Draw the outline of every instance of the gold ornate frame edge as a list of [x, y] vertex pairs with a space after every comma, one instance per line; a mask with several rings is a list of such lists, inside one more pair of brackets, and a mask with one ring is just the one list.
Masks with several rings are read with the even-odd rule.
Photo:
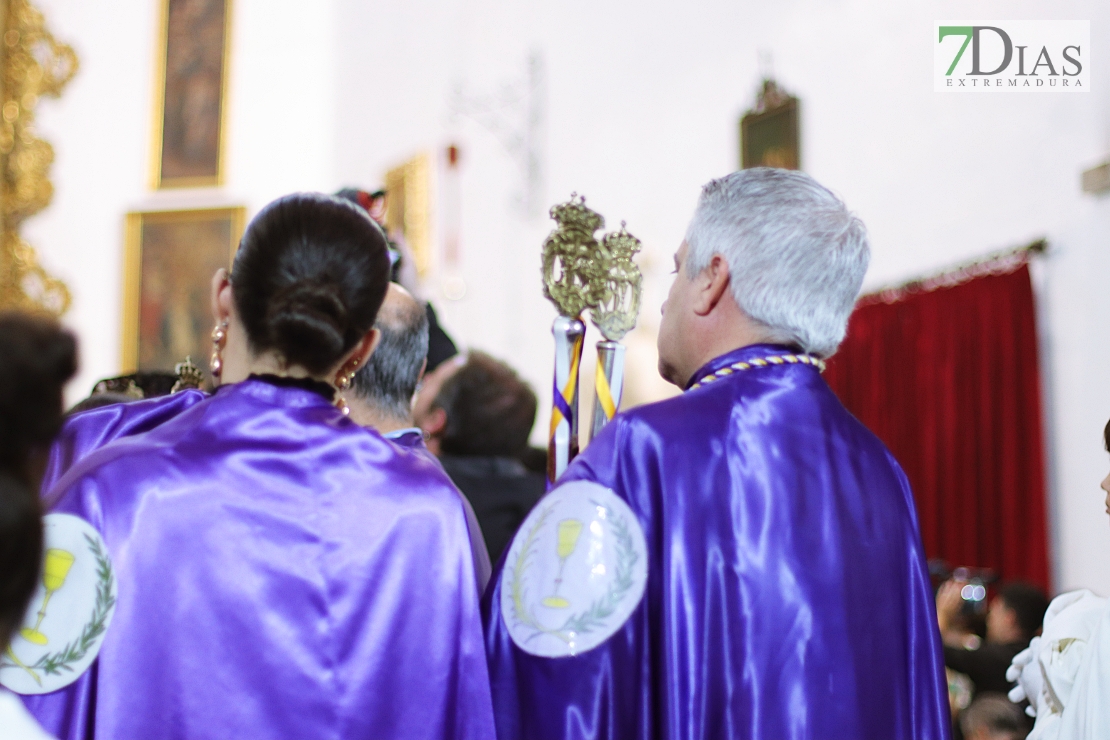
[[[8, 6], [9, 0], [0, 0], [0, 44], [2, 44], [6, 34], [7, 24]], [[5, 63], [6, 51], [0, 45], [0, 101], [5, 100], [5, 77], [2, 68]], [[6, 231], [5, 222], [5, 210], [0, 203], [0, 240]], [[6, 248], [0, 241], [0, 249]], [[5, 259], [1, 255], [0, 259]]]
[[[6, 98], [5, 74], [3, 68], [6, 64], [7, 52], [3, 43], [6, 33], [9, 0], [0, 0], [0, 105]], [[0, 203], [0, 250], [7, 249], [3, 241], [3, 236], [6, 232], [6, 208]], [[0, 255], [0, 261], [8, 259], [7, 255]], [[0, 197], [3, 197], [3, 187], [0, 183]], [[0, 269], [4, 269], [2, 262], [0, 262]]]
[[42, 97], [59, 97], [81, 65], [72, 47], [54, 38], [43, 14], [31, 0], [0, 0], [0, 99], [4, 112], [0, 125], [3, 129], [4, 143], [0, 144], [0, 300], [0, 308], [40, 311], [59, 317], [68, 310], [73, 298], [64, 282], [50, 274], [40, 263], [33, 247], [21, 237], [23, 222], [48, 207], [54, 198], [50, 172], [55, 153], [50, 144], [35, 135], [34, 119], [37, 106]]

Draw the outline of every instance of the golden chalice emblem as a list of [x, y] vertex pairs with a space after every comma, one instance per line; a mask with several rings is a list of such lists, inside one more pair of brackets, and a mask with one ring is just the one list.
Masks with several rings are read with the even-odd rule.
[[37, 645], [47, 645], [48, 637], [39, 630], [45, 617], [47, 607], [52, 595], [63, 586], [75, 559], [74, 555], [66, 550], [58, 549], [47, 549], [45, 554], [42, 579], [46, 591], [41, 608], [37, 614], [37, 621], [33, 628], [26, 627], [20, 630], [20, 635], [26, 640]]
[[563, 580], [562, 576], [567, 558], [574, 552], [576, 546], [583, 527], [583, 522], [576, 519], [564, 519], [557, 524], [557, 554], [560, 560], [559, 572], [555, 580], [555, 587], [551, 595], [542, 599], [541, 603], [550, 608], [564, 609], [570, 606], [570, 602], [565, 598], [558, 595], [559, 588]]

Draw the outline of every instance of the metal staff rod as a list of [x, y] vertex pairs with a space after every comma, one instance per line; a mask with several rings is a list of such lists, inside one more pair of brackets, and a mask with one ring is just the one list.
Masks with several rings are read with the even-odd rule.
[[590, 439], [597, 435], [613, 418], [619, 406], [623, 389], [623, 383], [625, 348], [623, 344], [615, 341], [604, 340], [597, 343], [597, 361], [595, 377], [595, 400], [591, 428]]
[[553, 482], [560, 476], [579, 451], [579, 433], [578, 414], [579, 400], [578, 377], [586, 327], [581, 320], [560, 316], [555, 319], [552, 330], [556, 346], [552, 416], [549, 434], [547, 471], [549, 480]]
[[590, 436], [591, 440], [611, 421], [619, 408], [623, 387], [625, 348], [619, 341], [635, 326], [641, 301], [642, 274], [632, 258], [641, 248], [641, 242], [627, 231], [623, 222], [620, 231], [606, 235], [600, 244], [599, 253], [603, 259], [604, 275], [590, 292], [594, 300], [591, 306], [591, 318], [605, 338], [597, 343], [597, 367], [595, 375], [595, 401]]
[[582, 312], [593, 304], [590, 299], [591, 279], [597, 269], [597, 254], [601, 244], [592, 236], [605, 222], [601, 216], [584, 205], [585, 200], [572, 193], [570, 201], [552, 207], [549, 213], [558, 225], [543, 242], [542, 271], [544, 295], [554, 304], [559, 314], [552, 329], [556, 345], [552, 417], [548, 445], [548, 480], [553, 484], [567, 467], [578, 451], [578, 373], [586, 327], [581, 320]]
[[595, 378], [595, 392], [600, 394], [603, 420], [599, 422], [596, 410], [591, 432], [596, 431], [616, 413], [623, 381], [623, 347], [615, 342], [634, 326], [639, 306], [640, 274], [630, 257], [640, 248], [640, 241], [624, 230], [606, 235], [600, 243], [593, 234], [604, 226], [604, 217], [585, 206], [585, 199], [572, 194], [570, 201], [552, 207], [549, 214], [558, 224], [543, 243], [543, 276], [545, 296], [554, 303], [559, 313], [552, 330], [556, 344], [552, 415], [548, 447], [548, 479], [553, 484], [565, 470], [578, 452], [578, 376], [586, 328], [581, 319], [583, 311], [589, 307], [593, 321], [607, 338], [598, 349], [608, 357]]

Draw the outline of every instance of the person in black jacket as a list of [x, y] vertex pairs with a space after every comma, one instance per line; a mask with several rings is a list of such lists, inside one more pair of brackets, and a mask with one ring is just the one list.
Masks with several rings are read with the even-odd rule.
[[472, 351], [438, 389], [427, 413], [418, 414], [417, 421], [429, 436], [429, 449], [438, 454], [443, 467], [474, 508], [492, 561], [496, 562], [523, 520], [545, 491], [545, 479], [542, 474], [528, 470], [521, 462], [521, 456], [527, 452], [529, 435], [535, 420], [537, 405], [536, 394], [509, 366], [482, 352]]
[[963, 602], [961, 591], [966, 584], [956, 580], [950, 580], [941, 586], [937, 595], [937, 613], [940, 630], [945, 643], [944, 652], [945, 665], [952, 670], [968, 675], [974, 685], [976, 694], [987, 692], [1007, 693], [1012, 685], [1004, 676], [1014, 656], [1026, 647], [1041, 628], [1048, 601], [1043, 591], [1037, 587], [1024, 582], [1010, 582], [1002, 585], [989, 606], [985, 640], [969, 639], [955, 628]]

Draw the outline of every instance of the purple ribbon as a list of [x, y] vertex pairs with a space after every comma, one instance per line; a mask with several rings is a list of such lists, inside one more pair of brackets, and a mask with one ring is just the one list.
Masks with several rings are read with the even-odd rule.
[[555, 408], [560, 411], [569, 424], [573, 425], [573, 413], [568, 403], [562, 394], [561, 389], [554, 383], [553, 401]]

